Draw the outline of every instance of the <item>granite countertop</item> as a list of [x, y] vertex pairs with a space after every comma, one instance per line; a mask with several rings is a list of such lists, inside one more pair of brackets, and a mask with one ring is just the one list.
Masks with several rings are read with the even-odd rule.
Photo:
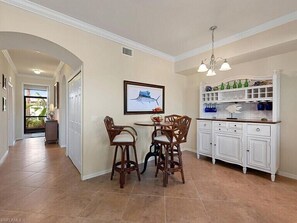
[[197, 118], [197, 120], [202, 120], [217, 121], [221, 121], [234, 122], [238, 122], [253, 123], [270, 124], [276, 124], [281, 122], [282, 121], [277, 121], [275, 122], [270, 120], [266, 121], [257, 120], [243, 119], [231, 119], [215, 118]]

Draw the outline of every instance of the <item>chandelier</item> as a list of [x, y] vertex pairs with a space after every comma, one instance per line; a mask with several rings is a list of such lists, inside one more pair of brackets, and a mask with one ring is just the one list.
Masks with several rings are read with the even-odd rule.
[[222, 71], [226, 71], [231, 69], [230, 65], [229, 64], [226, 59], [220, 58], [222, 57], [215, 58], [214, 53], [214, 32], [216, 28], [217, 30], [217, 26], [213, 26], [208, 29], [211, 31], [212, 31], [212, 54], [210, 60], [210, 62], [208, 68], [204, 62], [208, 59], [203, 59], [197, 71], [200, 72], [207, 72], [207, 76], [212, 76], [216, 75], [215, 68], [215, 66], [218, 60], [224, 60], [224, 61], [219, 70]]

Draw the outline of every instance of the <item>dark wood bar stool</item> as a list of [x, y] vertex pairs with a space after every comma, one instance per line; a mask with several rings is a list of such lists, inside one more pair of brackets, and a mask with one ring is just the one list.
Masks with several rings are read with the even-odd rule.
[[[175, 172], [181, 172], [182, 182], [185, 183], [182, 158], [182, 153], [180, 148], [180, 144], [186, 142], [191, 120], [188, 116], [183, 116], [175, 119], [172, 123], [172, 127], [164, 129], [158, 129], [152, 133], [153, 142], [160, 146], [158, 161], [157, 166], [155, 177], [157, 177], [159, 169], [163, 172], [163, 186], [166, 187], [168, 183], [168, 175], [172, 174]], [[164, 160], [160, 159], [164, 148], [165, 158]], [[160, 134], [156, 134], [159, 132]]]
[[182, 116], [174, 114], [170, 115], [165, 116], [164, 121], [167, 122], [171, 122], [172, 123], [177, 119], [181, 117], [182, 117]]
[[[114, 171], [120, 172], [120, 188], [123, 188], [125, 183], [125, 177], [126, 173], [130, 173], [132, 171], [136, 170], [138, 177], [139, 182], [141, 180], [140, 176], [138, 163], [135, 143], [137, 139], [137, 132], [133, 127], [129, 126], [118, 126], [114, 125], [113, 119], [107, 115], [104, 120], [105, 125], [107, 130], [111, 146], [116, 146], [114, 156], [111, 175], [111, 180], [113, 179]], [[133, 148], [135, 159], [135, 161], [130, 160], [129, 148], [130, 146]], [[121, 161], [117, 162], [116, 161], [118, 148], [122, 149], [121, 150]]]

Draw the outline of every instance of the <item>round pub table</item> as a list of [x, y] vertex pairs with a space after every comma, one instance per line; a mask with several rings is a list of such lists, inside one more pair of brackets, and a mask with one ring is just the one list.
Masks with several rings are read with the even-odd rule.
[[[154, 156], [155, 158], [155, 166], [157, 163], [157, 156], [159, 156], [159, 149], [160, 149], [158, 144], [154, 144], [152, 141], [150, 148], [149, 147], [149, 152], [146, 154], [144, 163], [144, 167], [141, 173], [142, 174], [146, 171], [147, 165], [147, 163], [150, 157]], [[154, 127], [154, 132], [157, 128], [158, 127], [168, 127], [172, 126], [172, 123], [170, 122], [157, 122], [148, 121], [144, 122], [135, 122], [134, 124], [138, 126], [150, 127]]]

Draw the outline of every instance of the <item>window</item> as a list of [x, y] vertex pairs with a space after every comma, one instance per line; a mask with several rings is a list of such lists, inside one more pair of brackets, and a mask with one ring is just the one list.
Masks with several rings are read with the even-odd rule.
[[30, 87], [25, 87], [24, 92], [24, 133], [29, 133], [44, 132], [45, 128], [45, 120], [47, 115], [48, 99], [48, 94], [47, 90], [38, 86], [34, 87], [34, 86]]

